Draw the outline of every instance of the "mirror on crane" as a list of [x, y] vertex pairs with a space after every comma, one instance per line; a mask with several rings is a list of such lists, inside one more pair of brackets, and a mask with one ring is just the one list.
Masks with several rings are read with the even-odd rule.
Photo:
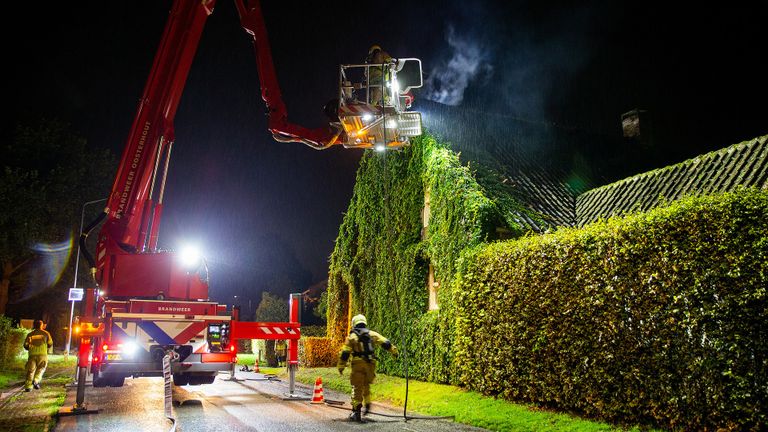
[[423, 87], [423, 77], [421, 60], [417, 58], [405, 58], [403, 59], [397, 59], [396, 71], [400, 94], [408, 93], [411, 89]]

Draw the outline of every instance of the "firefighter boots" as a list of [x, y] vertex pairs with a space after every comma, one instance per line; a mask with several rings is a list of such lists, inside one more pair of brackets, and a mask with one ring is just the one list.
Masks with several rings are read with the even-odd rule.
[[349, 421], [360, 422], [360, 423], [364, 422], [361, 416], [361, 406], [353, 407], [353, 408], [352, 412], [349, 417]]

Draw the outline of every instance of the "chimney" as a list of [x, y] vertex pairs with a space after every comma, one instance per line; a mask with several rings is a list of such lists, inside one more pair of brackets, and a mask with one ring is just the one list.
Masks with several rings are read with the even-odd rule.
[[652, 126], [649, 115], [646, 110], [638, 109], [634, 109], [621, 115], [621, 121], [623, 133], [623, 137], [628, 140], [638, 143], [643, 147], [647, 149], [652, 148]]
[[621, 120], [624, 138], [640, 138], [641, 134], [641, 119], [644, 120], [646, 110], [634, 109], [621, 115]]

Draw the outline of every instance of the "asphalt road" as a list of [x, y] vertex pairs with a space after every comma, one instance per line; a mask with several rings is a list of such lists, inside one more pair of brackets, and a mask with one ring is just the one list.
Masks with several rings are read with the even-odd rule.
[[[343, 404], [310, 404], [313, 389], [297, 383], [292, 398], [286, 381], [265, 380], [264, 375], [238, 371], [236, 381], [229, 380], [229, 374], [221, 374], [212, 385], [173, 387], [173, 414], [176, 419], [176, 430], [184, 432], [199, 431], [260, 431], [264, 432], [305, 431], [358, 431], [362, 430], [427, 432], [458, 431], [480, 432], [485, 430], [443, 420], [412, 419], [405, 422], [402, 417], [402, 410], [375, 403], [372, 412], [393, 416], [371, 415], [365, 424], [347, 422], [350, 411], [349, 396], [324, 389], [324, 400], [343, 402]], [[100, 388], [86, 387], [86, 406], [90, 409], [100, 409], [98, 414], [61, 417], [53, 430], [60, 432], [79, 431], [134, 432], [169, 431], [173, 423], [164, 416], [164, 394], [162, 378], [128, 378], [123, 388]], [[72, 387], [68, 391], [64, 407], [70, 407], [74, 404], [76, 388]], [[297, 400], [302, 396], [307, 400]]]

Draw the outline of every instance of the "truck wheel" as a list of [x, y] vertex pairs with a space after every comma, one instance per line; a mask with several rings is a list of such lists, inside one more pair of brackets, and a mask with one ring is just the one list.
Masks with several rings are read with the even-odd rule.
[[215, 381], [216, 374], [214, 373], [215, 374], [203, 375], [199, 375], [195, 377], [196, 379], [196, 383], [197, 385], [206, 384], [211, 384]]
[[106, 377], [102, 374], [97, 371], [93, 373], [93, 387], [96, 388], [101, 388], [106, 387], [109, 383], [108, 377]]
[[95, 372], [93, 378], [93, 386], [96, 387], [101, 388], [109, 386], [110, 387], [122, 387], [124, 384], [125, 376], [109, 373], [103, 373]]
[[110, 381], [110, 386], [113, 387], [120, 387], [124, 386], [125, 376], [121, 375], [116, 375], [112, 377]]
[[179, 373], [177, 374], [173, 374], [173, 384], [177, 386], [189, 385], [190, 381], [190, 376], [186, 374], [183, 374]]
[[216, 376], [214, 373], [209, 375], [193, 375], [189, 377], [189, 384], [193, 385], [212, 384], [214, 381]]

